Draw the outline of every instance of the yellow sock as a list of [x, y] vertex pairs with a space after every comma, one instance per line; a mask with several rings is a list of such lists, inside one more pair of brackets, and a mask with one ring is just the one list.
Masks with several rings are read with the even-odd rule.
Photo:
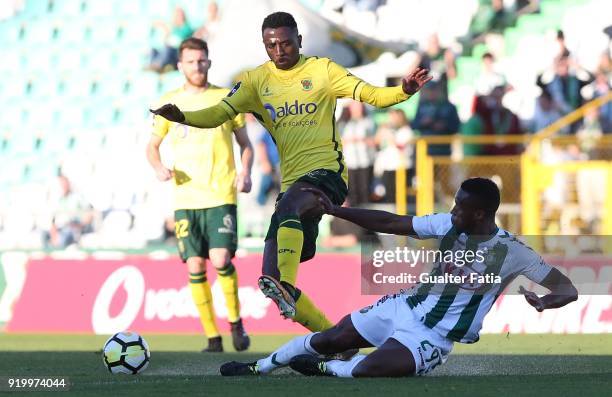
[[296, 315], [292, 320], [299, 323], [308, 329], [313, 332], [319, 332], [331, 328], [333, 325], [326, 317], [302, 291], [296, 302]]
[[198, 273], [189, 273], [190, 283], [189, 283], [192, 294], [193, 300], [198, 310], [204, 331], [207, 338], [212, 338], [220, 335], [216, 324], [211, 289], [206, 277], [205, 271]]
[[221, 269], [217, 269], [218, 278], [220, 283], [226, 300], [226, 304], [228, 311], [228, 322], [236, 322], [240, 317], [240, 304], [238, 296], [238, 282], [237, 273], [234, 266], [231, 262]]
[[277, 243], [278, 249], [277, 264], [280, 275], [280, 280], [295, 286], [301, 254], [304, 239], [301, 222], [297, 215], [291, 215], [280, 218], [279, 227], [277, 234]]

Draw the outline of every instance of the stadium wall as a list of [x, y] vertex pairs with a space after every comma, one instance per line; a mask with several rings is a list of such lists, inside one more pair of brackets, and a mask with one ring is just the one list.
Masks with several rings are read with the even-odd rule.
[[[146, 333], [200, 333], [201, 327], [187, 284], [183, 264], [174, 256], [158, 259], [152, 256], [127, 256], [111, 259], [89, 256], [79, 259], [68, 259], [45, 257], [24, 259], [24, 253], [2, 255], [5, 285], [0, 291], [0, 321], [5, 322], [5, 331], [13, 333], [32, 332], [83, 333], [108, 334], [123, 330], [133, 330]], [[499, 297], [485, 322], [483, 333], [612, 333], [612, 295], [596, 295], [582, 295], [579, 300], [561, 309], [539, 313], [526, 304], [522, 295], [508, 295]], [[361, 294], [360, 256], [353, 254], [320, 254], [300, 268], [299, 284], [335, 322], [345, 314], [374, 302], [379, 297]], [[235, 260], [239, 275], [242, 314], [250, 333], [303, 333], [303, 328], [289, 321], [281, 319], [274, 304], [263, 296], [257, 288], [257, 279], [260, 274], [261, 254], [251, 254]], [[563, 266], [571, 268], [571, 273], [593, 273], [593, 281], [612, 272], [612, 263], [575, 258], [571, 261], [564, 259]], [[209, 272], [218, 320], [222, 330], [228, 331], [224, 298], [214, 272]], [[508, 291], [515, 291], [511, 285]]]

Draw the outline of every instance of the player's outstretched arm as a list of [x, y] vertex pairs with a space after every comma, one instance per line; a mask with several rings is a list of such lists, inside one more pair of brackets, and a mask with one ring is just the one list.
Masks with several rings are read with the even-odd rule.
[[553, 267], [549, 273], [540, 284], [551, 291], [549, 294], [539, 297], [533, 292], [526, 290], [521, 286], [519, 289], [519, 293], [523, 294], [528, 303], [540, 312], [544, 310], [562, 307], [578, 299], [578, 291], [572, 283], [570, 279], [561, 273], [561, 272]]
[[214, 106], [196, 111], [188, 112], [182, 112], [175, 104], [166, 104], [157, 109], [150, 109], [151, 113], [161, 116], [170, 121], [187, 125], [199, 128], [215, 128], [227, 121], [232, 117], [218, 104]]
[[398, 235], [411, 235], [416, 236], [412, 223], [412, 216], [403, 216], [384, 211], [345, 207], [334, 205], [324, 193], [318, 189], [308, 188], [304, 188], [301, 190], [310, 192], [316, 195], [324, 213], [338, 217], [349, 221], [369, 230], [377, 232]]
[[427, 69], [418, 68], [402, 78], [402, 85], [398, 87], [375, 87], [366, 83], [360, 93], [360, 100], [377, 107], [387, 107], [402, 102], [419, 91], [432, 77]]

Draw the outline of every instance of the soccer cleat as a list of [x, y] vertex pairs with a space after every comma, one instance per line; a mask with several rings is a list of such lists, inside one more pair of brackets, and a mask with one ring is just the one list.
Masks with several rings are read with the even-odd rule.
[[217, 337], [209, 338], [208, 341], [208, 347], [202, 350], [203, 353], [218, 353], [223, 352], [223, 348], [221, 335]]
[[359, 349], [355, 348], [354, 349], [350, 349], [343, 352], [324, 355], [323, 357], [326, 361], [335, 360], [348, 361], [353, 357], [359, 352]]
[[244, 376], [259, 375], [258, 366], [257, 362], [248, 363], [244, 363], [233, 361], [223, 364], [220, 368], [220, 372], [222, 376]]
[[327, 372], [326, 364], [325, 360], [316, 356], [305, 354], [299, 355], [292, 358], [289, 363], [290, 368], [306, 376], [333, 376], [333, 374]]
[[264, 275], [259, 278], [258, 283], [260, 289], [264, 295], [272, 300], [277, 305], [281, 315], [285, 318], [290, 319], [294, 318], [296, 313], [296, 305], [295, 300], [291, 294], [284, 288], [280, 282], [269, 276]]
[[234, 323], [230, 323], [232, 339], [233, 345], [236, 351], [243, 351], [248, 349], [250, 345], [250, 339], [245, 331], [243, 326], [242, 319], [240, 319]]

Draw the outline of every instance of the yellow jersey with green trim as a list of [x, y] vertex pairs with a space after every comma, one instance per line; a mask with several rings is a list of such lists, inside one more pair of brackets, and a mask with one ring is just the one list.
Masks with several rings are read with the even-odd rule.
[[[236, 173], [233, 150], [233, 130], [245, 126], [244, 115], [237, 116], [215, 128], [206, 129], [193, 127], [169, 121], [159, 116], [154, 117], [153, 134], [164, 139], [168, 138], [174, 154], [175, 209], [201, 209], [215, 207], [226, 204], [237, 204], [237, 194], [235, 185]], [[182, 87], [167, 93], [160, 98], [160, 103], [174, 103], [182, 109], [195, 110], [216, 104], [229, 93], [229, 89], [210, 85], [205, 91], [198, 93], [189, 93]]]
[[269, 61], [253, 70], [244, 73], [240, 81], [220, 104], [230, 116], [245, 112], [251, 112], [270, 132], [278, 148], [279, 153], [282, 183], [281, 191], [285, 191], [300, 177], [315, 169], [327, 169], [340, 173], [347, 184], [348, 176], [343, 157], [340, 135], [336, 129], [335, 112], [337, 98], [352, 98], [359, 101], [364, 82], [328, 58], [308, 57], [301, 55], [297, 64], [289, 70], [277, 69], [273, 62]]

